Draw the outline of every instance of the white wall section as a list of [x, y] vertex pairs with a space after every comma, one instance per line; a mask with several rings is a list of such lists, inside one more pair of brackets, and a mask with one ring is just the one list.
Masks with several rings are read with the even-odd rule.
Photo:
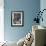
[[3, 42], [4, 40], [4, 0], [0, 0], [0, 42]]

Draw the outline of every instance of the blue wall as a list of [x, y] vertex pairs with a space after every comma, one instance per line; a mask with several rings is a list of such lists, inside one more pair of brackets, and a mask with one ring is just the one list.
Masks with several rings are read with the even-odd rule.
[[[21, 38], [25, 36], [30, 30], [31, 32], [33, 18], [37, 16], [36, 15], [35, 12], [39, 11], [40, 7], [40, 0], [5, 0], [4, 3], [5, 1], [4, 6], [5, 4], [4, 13], [4, 21], [5, 19], [4, 24], [5, 27], [4, 28], [5, 34], [4, 32], [5, 38], [5, 40], [10, 41], [17, 41]], [[16, 11], [17, 10], [23, 10], [24, 12], [24, 26], [22, 27], [11, 27], [11, 11]]]
[[[46, 27], [46, 10], [43, 12], [42, 18], [43, 16], [43, 23], [41, 20], [40, 25], [41, 25]], [[46, 0], [41, 0], [40, 3], [40, 10], [43, 11], [41, 10], [46, 9], [46, 4]]]

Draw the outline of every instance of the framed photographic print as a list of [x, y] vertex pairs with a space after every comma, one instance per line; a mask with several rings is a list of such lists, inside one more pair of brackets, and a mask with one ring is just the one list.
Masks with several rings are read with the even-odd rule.
[[11, 26], [23, 26], [24, 24], [24, 11], [12, 11], [11, 14]]

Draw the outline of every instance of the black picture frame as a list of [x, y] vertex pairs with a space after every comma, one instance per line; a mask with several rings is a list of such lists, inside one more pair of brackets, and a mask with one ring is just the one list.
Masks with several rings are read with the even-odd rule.
[[11, 26], [14, 27], [20, 27], [24, 26], [24, 11], [11, 11]]

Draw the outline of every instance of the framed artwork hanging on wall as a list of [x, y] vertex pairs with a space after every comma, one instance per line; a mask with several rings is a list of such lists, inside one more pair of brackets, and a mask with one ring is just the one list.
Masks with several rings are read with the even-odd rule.
[[19, 25], [19, 27], [24, 25], [24, 11], [12, 11], [11, 14], [11, 26], [14, 27], [12, 26], [16, 27], [17, 26], [18, 27]]

